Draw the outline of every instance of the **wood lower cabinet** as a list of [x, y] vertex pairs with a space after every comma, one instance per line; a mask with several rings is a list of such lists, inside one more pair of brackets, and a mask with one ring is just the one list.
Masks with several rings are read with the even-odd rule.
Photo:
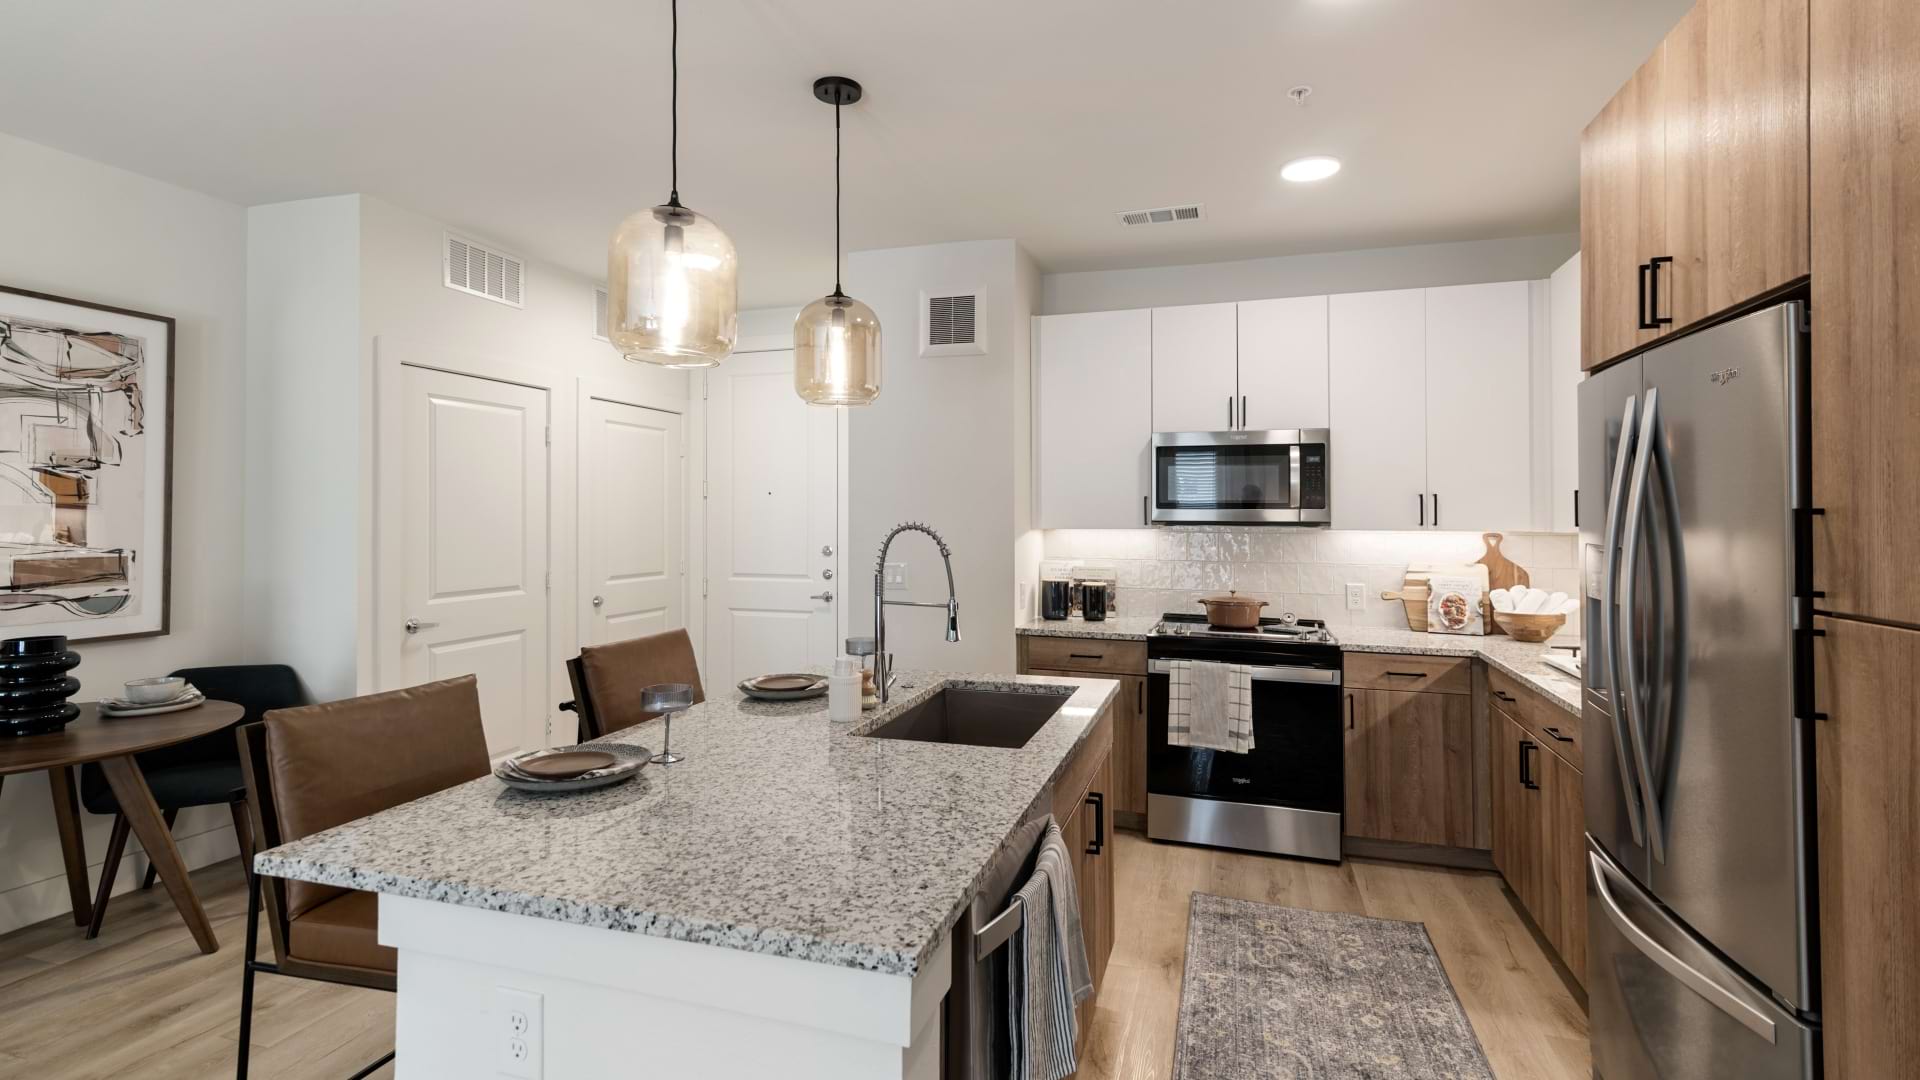
[[1019, 670], [1021, 674], [1112, 679], [1122, 683], [1114, 702], [1112, 780], [1106, 789], [1110, 798], [1107, 810], [1128, 828], [1143, 828], [1147, 804], [1146, 779], [1146, 655], [1144, 642], [1107, 639], [1024, 636], [1019, 639]]
[[[1054, 813], [1061, 826], [1064, 841], [1074, 856], [1076, 882], [1079, 892], [1082, 929], [1096, 995], [1102, 985], [1114, 939], [1114, 897], [1111, 796], [1113, 788], [1113, 757], [1109, 748], [1102, 745], [1083, 749], [1081, 753], [1099, 755], [1084, 786], [1070, 803], [1056, 791]], [[1079, 1036], [1083, 1043], [1091, 1027], [1095, 997], [1090, 997], [1078, 1007]], [[1077, 762], [1062, 775], [1070, 778], [1083, 774]]]
[[1472, 698], [1466, 694], [1397, 691], [1350, 688], [1343, 693], [1348, 722], [1345, 744], [1346, 798], [1344, 832], [1355, 837], [1466, 848], [1474, 844], [1474, 780], [1472, 734]]
[[1578, 981], [1586, 981], [1585, 844], [1582, 773], [1543, 744], [1527, 726], [1497, 705], [1490, 708], [1494, 861], [1517, 899]]

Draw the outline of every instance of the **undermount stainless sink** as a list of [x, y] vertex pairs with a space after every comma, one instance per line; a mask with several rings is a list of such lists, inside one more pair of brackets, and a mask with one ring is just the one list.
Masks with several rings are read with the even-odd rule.
[[869, 737], [1016, 749], [1023, 747], [1046, 722], [1061, 709], [1073, 691], [1070, 687], [1033, 692], [1018, 692], [948, 686], [866, 734]]

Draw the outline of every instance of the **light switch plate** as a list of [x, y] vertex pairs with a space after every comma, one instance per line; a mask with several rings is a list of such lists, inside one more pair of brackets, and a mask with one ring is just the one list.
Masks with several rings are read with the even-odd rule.
[[904, 590], [908, 585], [908, 564], [901, 562], [890, 562], [885, 564], [884, 571], [884, 585], [887, 590]]
[[1346, 608], [1351, 611], [1358, 611], [1363, 610], [1365, 605], [1366, 591], [1363, 583], [1350, 582], [1345, 585]]
[[522, 1080], [542, 1080], [544, 1042], [543, 997], [539, 994], [502, 986], [496, 988], [493, 1028], [497, 1049], [497, 1075]]

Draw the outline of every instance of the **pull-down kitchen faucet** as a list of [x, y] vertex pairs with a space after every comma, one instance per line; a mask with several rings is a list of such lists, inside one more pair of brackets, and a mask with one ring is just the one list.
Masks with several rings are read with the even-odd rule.
[[[874, 577], [874, 613], [875, 679], [879, 702], [884, 705], [888, 699], [889, 686], [893, 678], [891, 657], [887, 648], [884, 608], [889, 605], [934, 608], [945, 607], [947, 612], [946, 641], [952, 643], [961, 641], [957, 619], [958, 605], [950, 556], [950, 548], [941, 536], [929, 526], [916, 522], [907, 522], [896, 526], [888, 533], [880, 546]], [[944, 604], [908, 601], [888, 600], [884, 597], [886, 559], [891, 544], [897, 535], [907, 531], [917, 531], [928, 535], [937, 545], [944, 562], [949, 588], [949, 600]]]

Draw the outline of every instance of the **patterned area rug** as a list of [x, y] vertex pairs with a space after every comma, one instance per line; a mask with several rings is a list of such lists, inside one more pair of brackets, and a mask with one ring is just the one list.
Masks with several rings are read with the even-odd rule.
[[1197, 893], [1192, 895], [1186, 961], [1173, 1065], [1173, 1080], [1491, 1080], [1490, 1067], [1422, 924], [1302, 910]]

